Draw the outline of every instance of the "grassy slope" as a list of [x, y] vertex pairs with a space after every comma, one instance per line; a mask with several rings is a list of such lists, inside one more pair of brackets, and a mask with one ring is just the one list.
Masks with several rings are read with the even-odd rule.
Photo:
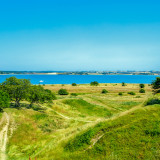
[[[79, 96], [75, 97], [70, 95], [66, 96], [59, 96], [52, 106], [47, 106], [44, 112], [35, 111], [33, 110], [24, 108], [20, 110], [12, 109], [7, 109], [5, 110], [14, 120], [16, 124], [16, 128], [11, 138], [10, 138], [7, 150], [9, 159], [16, 160], [28, 160], [29, 155], [32, 157], [36, 157], [40, 160], [61, 159], [106, 159], [110, 158], [115, 160], [118, 155], [119, 159], [126, 159], [127, 155], [132, 158], [134, 153], [138, 158], [140, 152], [142, 155], [142, 159], [147, 154], [143, 152], [145, 150], [148, 154], [153, 155], [153, 152], [146, 150], [141, 145], [141, 134], [138, 131], [146, 128], [141, 123], [141, 118], [145, 118], [145, 125], [151, 119], [155, 118], [152, 117], [153, 113], [157, 113], [157, 118], [159, 118], [159, 107], [155, 106], [147, 107], [135, 112], [135, 113], [110, 121], [105, 121], [111, 117], [118, 116], [120, 113], [132, 108], [142, 103], [147, 96], [151, 94], [151, 87], [146, 86], [147, 94], [142, 94], [138, 93], [139, 88], [137, 84], [129, 84], [125, 87], [123, 87], [119, 84], [102, 84], [97, 87], [92, 87], [88, 85], [81, 85], [74, 87], [67, 85], [63, 86], [63, 88], [69, 89], [69, 92], [79, 93]], [[61, 85], [55, 85], [53, 86], [47, 85], [44, 87], [57, 92], [58, 89], [62, 87]], [[85, 150], [95, 142], [101, 135], [103, 135], [94, 146], [86, 151]], [[110, 92], [107, 94], [100, 94], [103, 88], [107, 89]], [[135, 91], [137, 95], [133, 96], [127, 94], [128, 91]], [[153, 143], [149, 143], [150, 147], [156, 148], [152, 150], [159, 151]], [[124, 92], [124, 96], [118, 96], [118, 92]], [[144, 139], [148, 139], [148, 135], [144, 135]], [[152, 127], [148, 123], [148, 129]], [[155, 135], [152, 139], [157, 140]], [[136, 151], [142, 148], [139, 153]], [[138, 99], [137, 96], [141, 96]], [[155, 122], [151, 122], [152, 125]]]
[[[160, 159], [160, 127], [159, 129], [160, 123], [160, 105], [155, 105], [153, 106], [149, 106], [141, 108], [123, 117], [121, 117], [113, 121], [108, 122], [104, 122], [99, 124], [93, 128], [89, 129], [88, 131], [72, 140], [68, 142], [65, 148], [66, 152], [68, 152], [68, 158], [66, 156], [65, 159], [99, 159], [138, 159]], [[104, 135], [97, 141], [94, 146], [92, 146], [92, 140], [97, 138], [95, 137], [100, 135]], [[84, 138], [83, 134], [84, 136], [88, 135], [88, 139], [84, 141], [80, 140]], [[93, 147], [84, 152], [84, 150], [90, 146]], [[81, 142], [81, 145], [77, 145], [77, 142]]]

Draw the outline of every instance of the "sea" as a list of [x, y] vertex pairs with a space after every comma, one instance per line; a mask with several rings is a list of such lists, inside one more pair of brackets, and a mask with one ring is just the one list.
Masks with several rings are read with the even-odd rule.
[[121, 82], [130, 83], [140, 83], [149, 84], [153, 82], [151, 81], [154, 81], [158, 75], [36, 75], [30, 74], [18, 75], [8, 74], [6, 75], [0, 75], [0, 83], [6, 80], [6, 78], [12, 77], [13, 76], [18, 78], [19, 79], [28, 79], [30, 80], [32, 84], [70, 84], [74, 83], [81, 84], [87, 84], [93, 81], [96, 81], [100, 83], [123, 83]]

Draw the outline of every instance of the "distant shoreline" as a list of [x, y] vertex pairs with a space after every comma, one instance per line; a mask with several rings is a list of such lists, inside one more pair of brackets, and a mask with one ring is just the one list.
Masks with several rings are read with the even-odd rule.
[[76, 73], [78, 74], [74, 73], [3, 73], [5, 74], [0, 74], [1, 75], [14, 75], [12, 76], [17, 75], [147, 75], [160, 76], [160, 73], [127, 73], [129, 74], [125, 73], [127, 74], [123, 73], [113, 73], [107, 74], [93, 73], [88, 73], [80, 74]]

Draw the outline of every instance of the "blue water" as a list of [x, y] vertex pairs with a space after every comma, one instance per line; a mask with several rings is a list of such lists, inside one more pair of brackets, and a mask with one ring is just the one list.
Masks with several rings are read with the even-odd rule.
[[41, 85], [42, 84], [72, 84], [70, 83], [84, 84], [89, 83], [93, 81], [96, 81], [100, 83], [123, 83], [121, 82], [130, 83], [143, 83], [148, 84], [155, 80], [157, 76], [153, 75], [0, 75], [0, 83], [4, 81], [7, 78], [13, 76], [18, 77], [16, 78], [30, 79], [32, 84], [39, 84], [42, 79]]

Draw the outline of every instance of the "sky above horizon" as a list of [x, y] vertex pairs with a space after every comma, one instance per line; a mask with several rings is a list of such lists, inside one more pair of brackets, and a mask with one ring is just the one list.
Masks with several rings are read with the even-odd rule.
[[22, 0], [6, 0], [4, 1], [0, 0], [0, 70], [29, 71], [80, 71], [99, 70], [103, 71], [114, 70], [140, 70], [160, 70], [160, 1], [156, 0], [83, 0]]

